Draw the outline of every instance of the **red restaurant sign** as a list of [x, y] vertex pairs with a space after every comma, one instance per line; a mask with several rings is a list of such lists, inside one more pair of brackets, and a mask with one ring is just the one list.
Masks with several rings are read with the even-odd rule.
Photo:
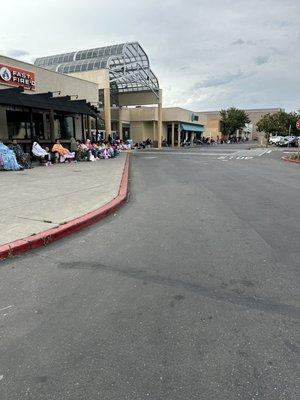
[[22, 87], [27, 90], [35, 91], [35, 75], [33, 72], [14, 67], [5, 65], [0, 63], [0, 84], [17, 87]]

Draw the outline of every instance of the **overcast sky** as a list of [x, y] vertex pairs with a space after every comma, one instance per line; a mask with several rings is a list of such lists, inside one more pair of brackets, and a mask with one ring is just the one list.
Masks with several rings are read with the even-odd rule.
[[282, 107], [288, 110], [300, 109], [300, 0], [128, 0], [122, 1], [110, 0], [15, 0], [6, 7], [2, 7], [0, 15], [0, 53], [15, 58], [33, 62], [36, 57], [89, 48], [131, 41], [138, 41], [149, 55], [153, 71], [157, 76], [164, 93], [164, 106], [184, 106], [194, 111], [219, 109], [234, 106], [245, 108]]

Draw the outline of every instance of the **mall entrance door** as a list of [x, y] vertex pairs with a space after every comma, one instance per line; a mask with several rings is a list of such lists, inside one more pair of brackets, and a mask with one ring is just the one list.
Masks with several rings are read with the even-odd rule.
[[123, 140], [124, 142], [128, 140], [130, 140], [130, 124], [124, 124], [124, 122], [122, 128]]

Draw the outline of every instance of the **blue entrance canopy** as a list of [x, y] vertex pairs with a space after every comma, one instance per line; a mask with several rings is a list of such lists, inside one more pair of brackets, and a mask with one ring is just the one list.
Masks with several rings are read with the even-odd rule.
[[204, 132], [204, 126], [202, 125], [197, 124], [181, 123], [180, 126], [181, 130], [193, 132], [197, 133], [198, 132]]

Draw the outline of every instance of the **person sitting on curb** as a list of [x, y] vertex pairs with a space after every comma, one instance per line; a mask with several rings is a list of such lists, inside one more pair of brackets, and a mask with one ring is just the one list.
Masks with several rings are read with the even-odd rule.
[[118, 146], [115, 144], [111, 144], [113, 145], [109, 146], [109, 150], [108, 148], [110, 154], [112, 158], [117, 156], [119, 155]]
[[30, 169], [32, 168], [31, 163], [30, 155], [29, 153], [25, 153], [20, 145], [18, 144], [16, 139], [15, 138], [9, 146], [10, 149], [14, 151], [18, 164], [24, 169]]
[[77, 161], [88, 161], [89, 157], [89, 152], [85, 144], [84, 144], [79, 140], [77, 140], [76, 143], [77, 143], [76, 158]]
[[23, 168], [18, 164], [14, 151], [10, 149], [6, 146], [0, 141], [0, 170], [15, 171], [17, 171]]
[[76, 160], [77, 158], [77, 140], [73, 137], [71, 137], [70, 142], [70, 152], [74, 152]]
[[40, 145], [37, 139], [35, 142], [34, 140], [32, 147], [32, 151], [33, 155], [37, 157], [41, 162], [45, 164], [45, 166], [50, 166], [52, 165], [51, 160], [51, 156], [47, 150], [43, 149]]
[[67, 148], [65, 148], [60, 144], [60, 140], [56, 138], [55, 143], [52, 148], [52, 152], [55, 153], [57, 153], [59, 155], [59, 159], [61, 163], [63, 163], [67, 160], [70, 161], [74, 160], [75, 156], [75, 154], [74, 152], [70, 152]]

